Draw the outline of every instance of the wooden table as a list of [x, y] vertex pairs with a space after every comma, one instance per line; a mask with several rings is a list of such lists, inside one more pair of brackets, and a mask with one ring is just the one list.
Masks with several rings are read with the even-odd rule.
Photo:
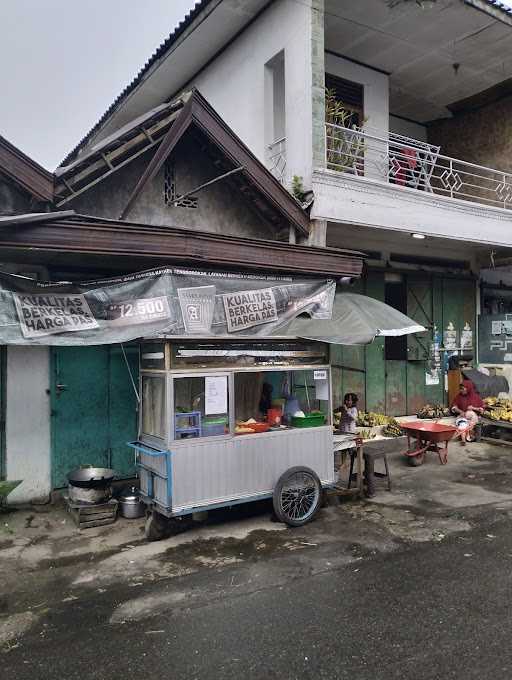
[[336, 483], [334, 487], [327, 492], [331, 495], [342, 496], [363, 496], [363, 453], [364, 441], [357, 434], [335, 434], [333, 438], [333, 454], [354, 448], [357, 448], [357, 484], [349, 489], [342, 486], [340, 482]]

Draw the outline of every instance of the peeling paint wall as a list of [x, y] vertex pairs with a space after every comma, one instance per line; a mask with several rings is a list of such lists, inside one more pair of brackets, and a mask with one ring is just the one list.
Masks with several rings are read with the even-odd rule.
[[[276, 239], [276, 230], [255, 213], [249, 201], [243, 197], [234, 184], [237, 178], [223, 180], [197, 193], [197, 208], [172, 207], [164, 203], [164, 169], [162, 168], [155, 178], [146, 186], [126, 218], [131, 221], [154, 225], [173, 226], [228, 235]], [[80, 213], [117, 219], [122, 211], [132, 191], [150, 159], [151, 155], [144, 155], [71, 202], [68, 206]], [[176, 192], [181, 195], [218, 176], [222, 173], [206, 155], [197, 142], [190, 138], [185, 138], [176, 147], [171, 159], [175, 166]]]

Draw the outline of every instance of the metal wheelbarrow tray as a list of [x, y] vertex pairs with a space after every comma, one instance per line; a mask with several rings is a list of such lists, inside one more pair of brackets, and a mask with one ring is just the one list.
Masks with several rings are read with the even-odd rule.
[[[408, 458], [409, 464], [413, 466], [418, 466], [423, 464], [425, 457], [426, 451], [432, 451], [437, 453], [441, 464], [446, 464], [448, 460], [448, 444], [451, 439], [459, 433], [457, 429], [454, 425], [443, 424], [435, 422], [416, 421], [400, 424], [407, 436], [408, 442], [408, 450], [404, 453]], [[415, 440], [414, 442], [415, 448], [411, 447], [411, 439]], [[444, 442], [444, 447], [438, 446]]]

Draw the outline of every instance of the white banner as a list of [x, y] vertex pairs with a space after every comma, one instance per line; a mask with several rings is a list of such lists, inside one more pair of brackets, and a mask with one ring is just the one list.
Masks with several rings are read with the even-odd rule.
[[15, 293], [13, 294], [22, 333], [25, 338], [32, 338], [56, 333], [69, 332], [75, 332], [93, 329], [98, 327], [98, 323], [93, 316], [84, 295], [80, 294], [70, 295], [55, 294], [47, 295], [24, 295]]
[[257, 290], [236, 292], [222, 295], [223, 299], [228, 329], [230, 333], [246, 329], [254, 326], [278, 320], [277, 306], [273, 290], [269, 288]]

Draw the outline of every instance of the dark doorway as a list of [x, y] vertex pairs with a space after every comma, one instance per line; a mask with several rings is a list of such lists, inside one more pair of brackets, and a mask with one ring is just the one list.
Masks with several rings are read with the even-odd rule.
[[[386, 282], [385, 287], [385, 303], [405, 314], [407, 313], [407, 288], [405, 282]], [[407, 360], [407, 336], [401, 336], [397, 337], [385, 337], [385, 359], [403, 361]]]

